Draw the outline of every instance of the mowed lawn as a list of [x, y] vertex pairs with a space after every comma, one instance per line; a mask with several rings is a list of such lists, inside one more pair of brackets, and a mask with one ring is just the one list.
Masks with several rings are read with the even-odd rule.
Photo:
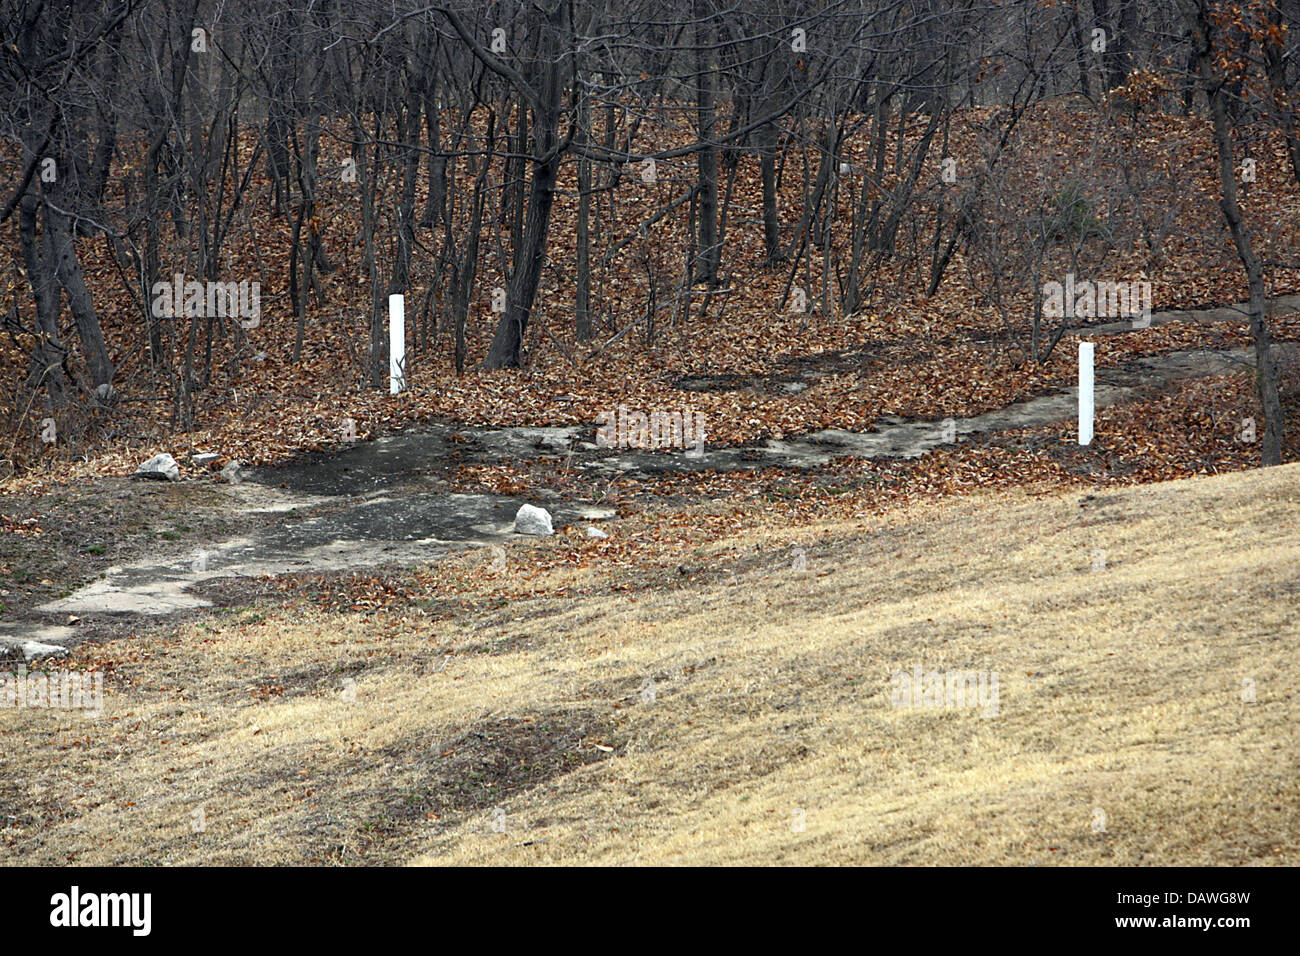
[[[604, 589], [615, 573], [596, 562], [528, 583], [545, 594], [437, 623], [422, 615], [269, 609], [216, 614], [163, 635], [79, 649], [71, 665], [106, 668], [103, 716], [25, 709], [0, 711], [0, 862], [9, 863], [773, 864], [1297, 864], [1300, 855], [1300, 464], [1110, 492], [988, 493], [794, 529], [760, 525], [688, 556], [679, 581], [654, 580], [632, 593]], [[892, 675], [979, 674], [998, 698], [955, 706], [895, 706]]]

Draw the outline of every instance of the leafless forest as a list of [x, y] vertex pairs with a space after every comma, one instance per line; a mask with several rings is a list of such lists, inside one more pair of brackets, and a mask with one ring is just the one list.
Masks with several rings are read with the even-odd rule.
[[[32, 2], [6, 2], [0, 28], [0, 222], [5, 240], [3, 394], [10, 471], [255, 416], [238, 395], [274, 394], [294, 405], [332, 383], [342, 390], [388, 385], [387, 296], [406, 295], [409, 380], [425, 393], [470, 395], [485, 370], [553, 367], [567, 380], [641, 380], [640, 351], [684, 373], [753, 344], [779, 351], [791, 313], [806, 344], [852, 338], [852, 318], [874, 310], [905, 340], [929, 313], [976, 315], [1018, 368], [1049, 361], [1067, 324], [1043, 312], [1042, 284], [1061, 275], [1153, 281], [1157, 308], [1249, 301], [1264, 462], [1281, 461], [1284, 420], [1264, 301], [1295, 286], [1297, 175], [1297, 5], [1281, 2], [954, 0], [595, 3], [205, 2]], [[517, 381], [492, 411], [466, 397], [466, 416], [505, 420], [534, 401], [537, 382]], [[305, 425], [300, 445], [337, 430], [341, 410], [327, 426]], [[722, 322], [728, 335], [708, 341], [697, 333]], [[934, 373], [965, 378], [962, 361]]]

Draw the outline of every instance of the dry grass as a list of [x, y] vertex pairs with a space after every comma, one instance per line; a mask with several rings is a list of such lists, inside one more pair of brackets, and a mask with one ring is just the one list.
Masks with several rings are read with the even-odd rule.
[[[1297, 611], [1300, 601], [1300, 465], [1083, 496], [1022, 490], [922, 505], [846, 523], [744, 531], [683, 562], [710, 571], [641, 592], [572, 599], [554, 591], [589, 579], [590, 569], [554, 573], [549, 594], [451, 623], [391, 615], [243, 612], [188, 626], [173, 635], [82, 648], [76, 665], [108, 670], [103, 717], [32, 710], [0, 710], [0, 860], [11, 863], [441, 863], [1296, 864], [1300, 838]], [[891, 707], [889, 675], [918, 666], [998, 673], [999, 711]], [[807, 570], [792, 569], [795, 546], [806, 549]], [[193, 833], [192, 813], [202, 806], [206, 829]], [[1244, 679], [1254, 680], [1256, 702], [1243, 701]], [[1105, 552], [1105, 570], [1092, 571], [1094, 548]]]

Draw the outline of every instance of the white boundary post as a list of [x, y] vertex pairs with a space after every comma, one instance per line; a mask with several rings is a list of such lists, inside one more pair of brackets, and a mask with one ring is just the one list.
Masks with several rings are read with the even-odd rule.
[[396, 395], [405, 388], [404, 319], [404, 296], [400, 294], [389, 295], [390, 371], [390, 395]]
[[1094, 418], [1095, 408], [1094, 385], [1094, 344], [1090, 342], [1079, 342], [1078, 429], [1079, 427], [1078, 444], [1083, 447], [1089, 445], [1094, 437]]

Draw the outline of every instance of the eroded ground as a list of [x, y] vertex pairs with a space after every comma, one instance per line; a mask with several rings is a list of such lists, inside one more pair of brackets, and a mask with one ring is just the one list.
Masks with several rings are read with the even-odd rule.
[[[796, 526], [768, 521], [761, 501], [745, 515], [722, 503], [619, 519], [607, 541], [567, 533], [510, 549], [504, 568], [477, 551], [454, 557], [414, 581], [427, 599], [460, 603], [447, 615], [408, 601], [348, 611], [282, 592], [251, 610], [221, 609], [173, 630], [78, 647], [66, 666], [104, 673], [103, 716], [33, 709], [0, 711], [0, 855], [30, 863], [350, 863], [717, 862], [1295, 864], [1300, 837], [1297, 622], [1300, 587], [1300, 465], [1103, 492], [998, 490]], [[996, 714], [983, 707], [893, 707], [890, 676], [916, 668], [998, 673]], [[622, 566], [620, 548], [667, 520], [683, 531], [652, 575]]]

